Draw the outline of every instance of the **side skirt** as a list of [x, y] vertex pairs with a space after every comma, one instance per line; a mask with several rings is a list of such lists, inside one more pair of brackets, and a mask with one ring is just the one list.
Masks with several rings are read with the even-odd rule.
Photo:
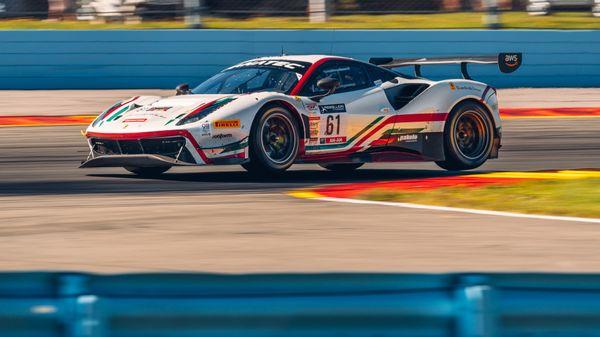
[[302, 157], [296, 163], [356, 163], [361, 162], [365, 163], [372, 162], [404, 162], [427, 161], [440, 161], [445, 159], [443, 143], [443, 132], [435, 132], [433, 133], [420, 133], [412, 135], [391, 135], [383, 142], [379, 139], [377, 143], [386, 145], [371, 146], [366, 149], [362, 148], [356, 148], [335, 153], [315, 154]]

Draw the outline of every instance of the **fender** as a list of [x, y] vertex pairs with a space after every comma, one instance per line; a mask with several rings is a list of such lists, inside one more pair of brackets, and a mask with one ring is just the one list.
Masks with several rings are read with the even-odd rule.
[[282, 105], [292, 112], [300, 129], [299, 132], [300, 135], [299, 140], [300, 142], [298, 152], [298, 156], [304, 155], [305, 151], [305, 145], [306, 141], [309, 137], [308, 132], [308, 119], [301, 114], [295, 106], [291, 103], [287, 101], [279, 99], [275, 99], [264, 103], [258, 111], [260, 111], [265, 108], [272, 105]]

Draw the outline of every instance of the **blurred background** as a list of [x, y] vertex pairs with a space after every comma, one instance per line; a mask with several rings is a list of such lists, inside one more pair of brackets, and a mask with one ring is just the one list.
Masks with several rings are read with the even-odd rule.
[[[599, 22], [593, 16], [600, 16], [600, 0], [0, 0], [0, 18], [5, 19], [0, 28], [26, 28], [30, 26], [42, 28], [81, 28], [93, 23], [98, 27], [105, 25], [129, 24], [133, 27], [162, 28], [204, 27], [209, 28], [384, 28], [553, 28], [575, 29], [598, 28]], [[389, 17], [382, 22], [381, 15]], [[36, 24], [32, 20], [45, 20]]]

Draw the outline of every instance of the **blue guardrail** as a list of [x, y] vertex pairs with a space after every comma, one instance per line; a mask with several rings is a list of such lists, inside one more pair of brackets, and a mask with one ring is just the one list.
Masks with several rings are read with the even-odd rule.
[[0, 273], [0, 336], [124, 336], [216, 336], [221, 337], [306, 336], [453, 336], [457, 337], [494, 336], [600, 336], [600, 275], [522, 274], [281, 274], [229, 275], [207, 274], [144, 274], [102, 275], [63, 273]]
[[[180, 83], [197, 84], [232, 64], [255, 57], [278, 55], [283, 51], [288, 54], [332, 54], [367, 60], [371, 57], [414, 57], [495, 54], [499, 52], [523, 52], [523, 66], [514, 74], [501, 74], [492, 66], [473, 65], [470, 70], [474, 78], [497, 87], [600, 87], [600, 31], [516, 30], [489, 31], [485, 30], [217, 30], [128, 30], [106, 31], [30, 31], [0, 31], [0, 89], [68, 89], [173, 88]], [[461, 77], [457, 66], [424, 67], [422, 75], [435, 79]]]

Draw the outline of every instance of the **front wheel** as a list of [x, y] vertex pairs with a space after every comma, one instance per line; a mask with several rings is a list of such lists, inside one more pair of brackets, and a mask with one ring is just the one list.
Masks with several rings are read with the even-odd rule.
[[249, 150], [250, 162], [241, 165], [247, 170], [253, 173], [260, 174], [275, 174], [282, 173], [292, 165], [296, 158], [299, 147], [299, 133], [297, 124], [291, 112], [282, 106], [274, 106], [260, 112], [253, 124], [251, 129], [249, 143]]
[[355, 170], [359, 168], [365, 164], [363, 163], [340, 163], [336, 164], [320, 164], [318, 165], [328, 170], [336, 172], [350, 172]]
[[446, 123], [444, 134], [444, 144], [445, 160], [436, 162], [437, 165], [447, 170], [467, 170], [476, 168], [480, 166], [489, 158], [493, 145], [493, 123], [485, 108], [476, 102], [466, 101], [457, 105], [452, 111]]
[[124, 167], [126, 170], [139, 176], [144, 177], [154, 177], [158, 176], [167, 171], [172, 167], [169, 166], [162, 166], [158, 167]]

